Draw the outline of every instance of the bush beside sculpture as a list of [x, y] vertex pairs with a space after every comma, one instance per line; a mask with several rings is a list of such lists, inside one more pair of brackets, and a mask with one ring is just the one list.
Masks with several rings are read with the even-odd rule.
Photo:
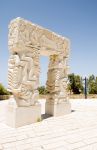
[[10, 96], [10, 94], [4, 86], [0, 83], [0, 100], [4, 100], [9, 98]]
[[39, 87], [38, 88], [39, 94], [42, 95], [46, 95], [48, 92], [46, 88], [44, 87], [46, 86], [41, 86]]

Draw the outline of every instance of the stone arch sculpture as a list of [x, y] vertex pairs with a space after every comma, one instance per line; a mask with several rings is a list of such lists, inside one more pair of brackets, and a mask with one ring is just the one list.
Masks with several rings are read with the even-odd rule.
[[[46, 103], [46, 113], [54, 116], [58, 116], [63, 115], [70, 112], [70, 105], [68, 100], [67, 89], [67, 78], [68, 70], [69, 44], [69, 40], [50, 31], [32, 23], [21, 18], [16, 18], [10, 22], [9, 29], [8, 43], [10, 52], [10, 56], [8, 64], [9, 67], [8, 72], [8, 89], [13, 93], [17, 108], [19, 109], [23, 109], [27, 110], [29, 108], [35, 107], [36, 111], [38, 109], [38, 115], [36, 115], [36, 118], [40, 117], [40, 107], [38, 103], [38, 96], [39, 94], [37, 89], [39, 85], [39, 76], [40, 70], [39, 59], [40, 55], [48, 56], [50, 60], [48, 70], [48, 77], [46, 85], [47, 87], [48, 93]], [[37, 113], [35, 110], [34, 114]], [[34, 122], [36, 121], [34, 118]], [[26, 119], [25, 122], [27, 122]]]

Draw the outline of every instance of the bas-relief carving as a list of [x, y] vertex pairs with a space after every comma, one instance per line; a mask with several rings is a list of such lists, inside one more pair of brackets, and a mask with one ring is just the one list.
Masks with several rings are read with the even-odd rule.
[[60, 36], [52, 32], [37, 25], [35, 25], [31, 23], [20, 18], [18, 18], [12, 21], [11, 22], [9, 26], [9, 49], [13, 51], [14, 47], [19, 49], [20, 48], [24, 50], [25, 47], [27, 50], [27, 46], [29, 48], [37, 47], [38, 48], [47, 47], [45, 48], [52, 50], [50, 51], [56, 50], [56, 54], [57, 52], [62, 53], [66, 56], [69, 54], [69, 44], [68, 40], [63, 37]]
[[47, 102], [53, 103], [57, 103], [55, 104], [66, 101], [68, 97], [67, 94], [67, 73], [66, 68], [67, 70], [66, 62], [66, 58], [64, 56], [52, 55], [54, 56], [50, 56], [50, 60], [48, 72], [47, 88], [47, 89], [49, 93], [47, 97]]
[[39, 85], [39, 74], [40, 70], [39, 63], [40, 50], [45, 47], [45, 48], [51, 50], [50, 54], [55, 50], [56, 55], [50, 55], [50, 61], [48, 71], [47, 89], [49, 93], [47, 100], [47, 101], [51, 101], [55, 103], [60, 103], [67, 100], [67, 94], [66, 90], [67, 86], [67, 63], [69, 52], [69, 45], [68, 40], [60, 36], [56, 35], [56, 34], [31, 23], [20, 18], [17, 18], [10, 23], [9, 30], [9, 47], [10, 51], [8, 81], [9, 89], [13, 94], [18, 105], [19, 106], [29, 106], [34, 105], [37, 103], [38, 97], [38, 91], [37, 89]]
[[15, 98], [18, 105], [21, 106], [29, 106], [35, 104], [36, 101], [37, 103], [38, 95], [38, 90], [37, 90], [39, 83], [39, 56], [36, 56], [35, 58], [35, 53], [33, 57], [33, 52], [27, 52], [22, 54], [18, 53], [15, 53], [11, 54], [9, 61], [9, 65], [8, 82], [9, 88], [10, 92], [11, 90]]

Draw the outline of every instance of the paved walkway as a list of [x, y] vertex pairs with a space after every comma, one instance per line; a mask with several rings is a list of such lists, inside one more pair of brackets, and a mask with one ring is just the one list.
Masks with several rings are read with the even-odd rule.
[[0, 150], [97, 150], [97, 100], [71, 100], [72, 109], [72, 113], [64, 116], [54, 118], [54, 117], [49, 118], [44, 120], [41, 122], [29, 125], [15, 129], [9, 127], [5, 125], [4, 121], [5, 119], [4, 107], [7, 103], [7, 101], [4, 101], [0, 102]]

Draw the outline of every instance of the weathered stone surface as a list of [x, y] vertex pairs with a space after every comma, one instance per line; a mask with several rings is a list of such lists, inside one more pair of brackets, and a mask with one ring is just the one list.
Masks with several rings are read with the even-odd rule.
[[46, 114], [48, 114], [56, 117], [60, 116], [65, 115], [71, 112], [71, 107], [70, 103], [65, 100], [67, 102], [62, 102], [57, 104], [51, 103], [46, 102]]
[[9, 66], [8, 80], [9, 90], [13, 93], [15, 98], [18, 105], [19, 106], [30, 106], [36, 103], [38, 98], [38, 93], [37, 89], [39, 85], [39, 73], [40, 69], [39, 64], [39, 58], [40, 54], [50, 56], [50, 60], [48, 73], [47, 88], [50, 93], [49, 95], [54, 98], [51, 99], [59, 99], [60, 96], [61, 98], [58, 102], [60, 101], [61, 103], [62, 96], [65, 101], [67, 98], [66, 90], [67, 80], [68, 66], [69, 44], [69, 40], [54, 33], [37, 25], [33, 24], [30, 22], [20, 18], [15, 18], [17, 19], [12, 20], [9, 26], [9, 47], [10, 51]]
[[37, 121], [41, 120], [41, 108], [40, 104], [35, 105], [27, 107], [19, 107], [15, 104], [13, 103], [9, 103], [6, 110], [6, 115], [7, 113], [6, 118], [6, 123], [7, 125], [12, 127], [15, 128], [30, 124], [34, 123], [35, 122], [39, 122]]
[[[20, 107], [25, 107], [36, 106], [38, 102], [38, 98], [39, 94], [37, 89], [39, 85], [39, 72], [40, 74], [39, 56], [42, 55], [49, 56], [50, 59], [48, 71], [47, 88], [47, 89], [49, 93], [47, 97], [47, 103], [54, 104], [52, 105], [55, 109], [55, 105], [63, 103], [67, 105], [68, 105], [68, 107], [64, 107], [63, 110], [71, 107], [68, 101], [67, 84], [68, 65], [69, 49], [69, 40], [50, 31], [32, 23], [21, 18], [17, 18], [13, 20], [12, 20], [9, 26], [9, 41], [8, 43], [10, 51], [10, 56], [8, 64], [9, 67], [8, 72], [8, 88], [13, 94], [16, 101], [17, 106]], [[67, 110], [66, 110], [64, 112], [71, 112]], [[60, 107], [56, 107], [56, 109], [58, 108]]]
[[66, 58], [69, 54], [69, 41], [68, 39], [56, 34], [56, 33], [53, 32], [39, 26], [35, 24], [32, 24], [32, 23], [21, 18], [17, 18], [13, 20], [12, 20], [9, 26], [9, 48], [12, 52], [27, 51], [32, 51], [32, 49], [38, 49], [42, 55], [47, 55], [59, 54], [63, 54]]

